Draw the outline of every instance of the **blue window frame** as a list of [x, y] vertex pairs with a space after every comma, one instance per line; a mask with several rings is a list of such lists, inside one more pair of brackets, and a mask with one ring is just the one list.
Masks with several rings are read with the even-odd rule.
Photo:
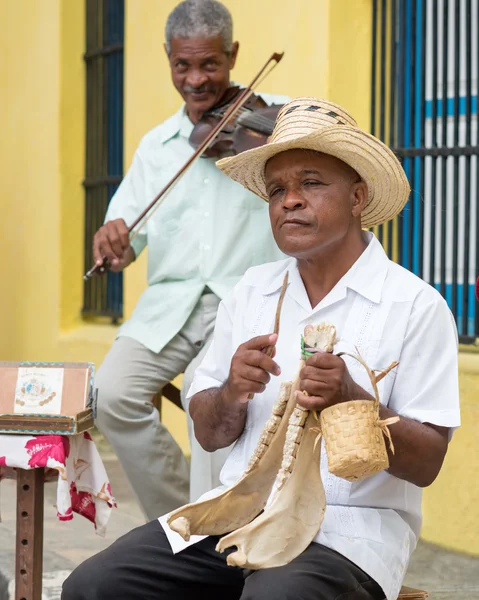
[[479, 171], [478, 108], [477, 104], [479, 72], [479, 9], [476, 0], [373, 0], [372, 89], [371, 130], [391, 146], [402, 162], [410, 183], [412, 192], [406, 207], [395, 221], [378, 228], [378, 234], [390, 256], [438, 289], [447, 301], [455, 317], [461, 341], [473, 343], [479, 336], [479, 307], [474, 298], [474, 282], [479, 273]]
[[[93, 236], [103, 222], [108, 204], [122, 179], [123, 171], [123, 131], [124, 67], [124, 0], [86, 0], [86, 52], [84, 56], [86, 67], [86, 170], [84, 183], [85, 193], [85, 271], [90, 269], [93, 264], [92, 244]], [[82, 314], [86, 316], [104, 316], [116, 321], [123, 317], [123, 280], [122, 273], [117, 274], [108, 272], [106, 276], [92, 278], [84, 283], [84, 296]]]

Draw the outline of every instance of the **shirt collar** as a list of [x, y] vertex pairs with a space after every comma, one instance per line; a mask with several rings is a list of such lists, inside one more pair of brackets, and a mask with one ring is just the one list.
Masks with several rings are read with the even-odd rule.
[[[163, 123], [162, 132], [160, 143], [164, 143], [176, 136], [178, 133], [183, 137], [189, 138], [194, 126], [190, 120], [186, 112], [186, 106], [184, 102], [177, 112]], [[230, 87], [231, 87], [239, 84], [231, 80]]]
[[351, 268], [338, 283], [343, 285], [348, 288], [353, 290], [364, 297], [377, 304], [381, 302], [383, 286], [386, 278], [389, 265], [389, 259], [380, 243], [372, 232], [365, 232], [369, 240], [368, 246]]
[[[372, 232], [366, 232], [369, 241], [366, 249], [348, 271], [314, 310], [324, 307], [346, 296], [347, 289], [350, 289], [377, 304], [381, 301], [383, 286], [387, 275], [389, 260], [382, 246]], [[264, 295], [272, 294], [281, 288], [286, 270], [290, 274], [288, 287], [299, 303], [303, 305], [306, 293], [295, 259], [291, 259], [283, 263], [285, 267], [275, 274], [270, 283], [266, 285], [263, 291]]]
[[175, 137], [178, 133], [183, 137], [189, 138], [194, 126], [186, 113], [184, 102], [179, 110], [163, 123], [161, 135], [160, 139], [160, 143], [164, 143]]

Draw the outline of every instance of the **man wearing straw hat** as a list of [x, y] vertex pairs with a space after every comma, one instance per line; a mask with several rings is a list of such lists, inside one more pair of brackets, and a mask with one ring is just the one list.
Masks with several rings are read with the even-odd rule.
[[[389, 455], [389, 469], [353, 484], [330, 474], [323, 456], [320, 467], [327, 503], [324, 521], [312, 544], [285, 566], [252, 571], [226, 565], [226, 555], [214, 551], [219, 537], [193, 537], [187, 543], [167, 527], [165, 517], [138, 528], [77, 569], [64, 584], [63, 599], [207, 599], [276, 600], [286, 599], [325, 600], [340, 598], [396, 600], [421, 526], [421, 489], [431, 484], [439, 474], [453, 430], [460, 425], [457, 367], [457, 334], [451, 312], [436, 290], [388, 259], [375, 235], [364, 230], [398, 216], [408, 199], [409, 187], [403, 169], [393, 153], [377, 139], [358, 128], [353, 118], [341, 106], [312, 98], [298, 98], [282, 107], [270, 144], [217, 163], [226, 174], [268, 202], [272, 230], [278, 246], [290, 259], [251, 268], [219, 308], [212, 345], [197, 371], [188, 395], [197, 439], [210, 452], [237, 442], [222, 471], [219, 491], [233, 485], [243, 474], [277, 398], [280, 382], [294, 380], [298, 363], [300, 337], [306, 325], [327, 321], [335, 325], [339, 338], [332, 354], [312, 354], [300, 374], [299, 403], [317, 411], [342, 402], [373, 397], [371, 384], [359, 365], [337, 354], [357, 350], [372, 369], [382, 369], [397, 360], [400, 364], [379, 383], [380, 418], [401, 417], [390, 429], [396, 453]], [[275, 310], [286, 271], [290, 275], [282, 309], [280, 337], [271, 334]], [[271, 358], [261, 350], [275, 343], [275, 355]]]

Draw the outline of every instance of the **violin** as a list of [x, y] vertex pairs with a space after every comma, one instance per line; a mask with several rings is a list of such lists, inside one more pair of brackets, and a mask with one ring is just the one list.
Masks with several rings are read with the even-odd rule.
[[[252, 93], [236, 115], [227, 120], [220, 131], [212, 140], [201, 155], [205, 157], [222, 157], [234, 155], [244, 151], [264, 145], [273, 131], [274, 124], [278, 113], [283, 105], [267, 105], [261, 96]], [[193, 148], [198, 148], [211, 133], [214, 128], [223, 117], [230, 104], [237, 98], [241, 91], [239, 85], [229, 88], [220, 103], [205, 113], [194, 127], [190, 136], [189, 141]]]
[[[217, 135], [222, 135], [224, 147], [218, 146], [215, 152], [222, 151], [235, 152], [241, 152], [241, 143], [252, 143], [251, 138], [256, 138], [256, 145], [246, 145], [245, 150], [264, 144], [273, 130], [274, 120], [280, 107], [266, 107], [266, 103], [260, 97], [253, 94], [253, 88], [264, 74], [268, 67], [272, 70], [281, 60], [284, 53], [273, 53], [262, 68], [247, 87], [243, 89], [230, 88], [217, 109], [222, 116], [209, 114], [215, 111], [208, 111], [208, 116], [206, 120], [197, 131], [197, 135], [202, 128], [209, 127], [209, 134], [203, 133], [201, 137], [196, 138], [197, 147], [193, 154], [128, 228], [131, 242], [158, 208], [164, 199], [194, 162], [208, 150], [212, 153]], [[105, 257], [102, 264], [95, 264], [84, 276], [84, 280], [88, 280], [94, 275], [102, 275], [107, 272], [110, 267]], [[254, 104], [261, 105], [257, 110], [253, 110]], [[231, 142], [227, 139], [229, 134]]]

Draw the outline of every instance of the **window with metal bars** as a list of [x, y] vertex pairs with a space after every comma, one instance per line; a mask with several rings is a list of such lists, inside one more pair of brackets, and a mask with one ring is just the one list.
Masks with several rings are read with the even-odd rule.
[[391, 257], [438, 289], [446, 299], [455, 317], [461, 342], [472, 343], [479, 337], [479, 307], [474, 298], [474, 283], [479, 271], [479, 152], [478, 129], [479, 31], [479, 3], [475, 0], [373, 0], [372, 87], [371, 130], [391, 147], [402, 162], [412, 189], [410, 198], [400, 217], [377, 229], [377, 234]]
[[[93, 266], [92, 240], [95, 233], [103, 223], [107, 207], [122, 178], [123, 160], [123, 60], [124, 38], [124, 0], [86, 0], [86, 51], [84, 57], [86, 68], [86, 170], [84, 183], [85, 195], [85, 272]], [[84, 283], [84, 296], [82, 314], [86, 316], [106, 316], [115, 321], [123, 316], [123, 275], [108, 272], [106, 276], [92, 278]]]

